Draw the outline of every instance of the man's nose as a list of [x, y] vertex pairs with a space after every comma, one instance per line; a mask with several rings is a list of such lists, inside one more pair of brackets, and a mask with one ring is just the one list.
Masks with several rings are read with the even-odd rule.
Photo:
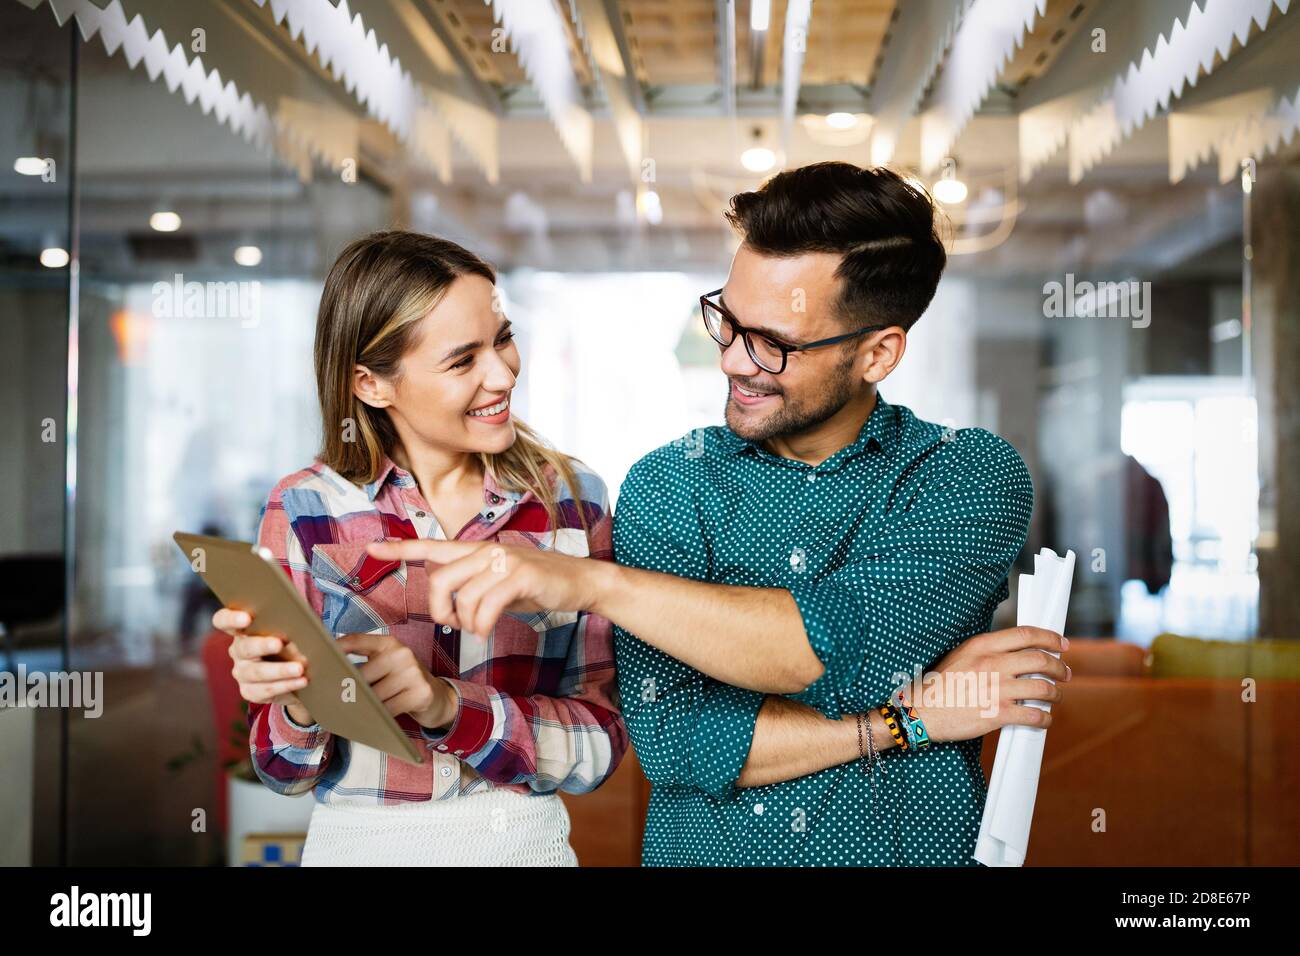
[[757, 366], [749, 355], [741, 335], [736, 335], [730, 345], [722, 349], [720, 360], [720, 365], [723, 372], [730, 376], [752, 377], [761, 374], [763, 370]]

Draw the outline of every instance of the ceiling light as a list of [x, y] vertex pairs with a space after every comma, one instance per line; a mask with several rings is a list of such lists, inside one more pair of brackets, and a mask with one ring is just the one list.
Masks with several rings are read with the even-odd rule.
[[763, 147], [752, 147], [742, 153], [740, 159], [742, 166], [751, 172], [760, 173], [770, 170], [775, 164], [776, 160], [775, 153], [770, 149]]
[[657, 225], [662, 221], [663, 213], [660, 198], [657, 192], [650, 190], [645, 190], [639, 194], [637, 202], [638, 208], [645, 220], [652, 225]]
[[66, 250], [58, 247], [49, 247], [42, 250], [39, 257], [41, 264], [45, 267], [53, 269], [62, 268], [68, 265], [70, 257]]
[[853, 114], [846, 112], [835, 112], [827, 115], [825, 118], [827, 125], [835, 129], [842, 130], [852, 129], [858, 122], [857, 117]]
[[933, 197], [940, 202], [951, 205], [959, 204], [966, 199], [968, 192], [967, 186], [957, 177], [955, 160], [949, 157], [944, 159], [942, 166], [942, 173], [940, 179], [935, 182], [932, 192]]
[[764, 32], [769, 29], [770, 21], [771, 4], [770, 0], [751, 0], [750, 9], [751, 13], [750, 24], [751, 30], [755, 32]]
[[175, 232], [180, 228], [181, 218], [176, 212], [168, 210], [155, 211], [150, 217], [149, 222], [152, 229], [161, 232]]
[[16, 172], [22, 175], [29, 176], [38, 176], [43, 174], [46, 168], [46, 160], [40, 157], [32, 156], [23, 156], [15, 159], [13, 167]]
[[254, 267], [260, 264], [262, 260], [262, 251], [257, 245], [241, 245], [234, 250], [234, 260], [238, 265], [248, 267]]

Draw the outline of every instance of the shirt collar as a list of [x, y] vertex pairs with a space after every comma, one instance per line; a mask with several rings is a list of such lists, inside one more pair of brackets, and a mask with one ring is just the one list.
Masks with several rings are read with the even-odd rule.
[[[399, 487], [415, 487], [416, 483], [413, 476], [385, 455], [382, 460], [380, 469], [375, 479], [363, 486], [370, 501], [374, 501], [386, 483], [390, 482]], [[524, 499], [525, 493], [502, 488], [490, 470], [484, 470], [484, 501], [486, 505], [496, 505], [506, 502], [517, 504]]]
[[[892, 406], [877, 392], [875, 407], [861, 428], [857, 440], [833, 454], [827, 461], [847, 459], [873, 447], [889, 453], [894, 443], [896, 428], [896, 417]], [[760, 445], [743, 438], [724, 425], [721, 432], [720, 444], [725, 452], [736, 456], [748, 448], [769, 455]]]

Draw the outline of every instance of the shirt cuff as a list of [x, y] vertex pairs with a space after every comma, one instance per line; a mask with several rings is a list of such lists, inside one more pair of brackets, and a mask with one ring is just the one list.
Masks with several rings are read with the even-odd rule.
[[763, 693], [709, 680], [704, 689], [704, 696], [696, 716], [690, 764], [690, 775], [694, 785], [719, 800], [729, 799], [748, 757], [758, 715], [765, 697]]
[[444, 730], [421, 727], [421, 732], [425, 739], [438, 750], [448, 752], [463, 758], [476, 753], [483, 748], [492, 737], [494, 720], [491, 691], [484, 685], [457, 679], [443, 678], [458, 695], [455, 716], [450, 726]]
[[328, 732], [317, 722], [306, 728], [294, 721], [289, 715], [284, 705], [273, 705], [270, 709], [270, 730], [272, 739], [287, 744], [295, 749], [312, 750], [323, 745], [328, 738]]
[[851, 684], [865, 665], [864, 655], [868, 642], [868, 623], [862, 599], [850, 589], [836, 584], [821, 583], [795, 586], [789, 589], [801, 615], [810, 645], [824, 668], [823, 674], [803, 691], [789, 696], [818, 710], [829, 719], [838, 719], [844, 715], [839, 692]]

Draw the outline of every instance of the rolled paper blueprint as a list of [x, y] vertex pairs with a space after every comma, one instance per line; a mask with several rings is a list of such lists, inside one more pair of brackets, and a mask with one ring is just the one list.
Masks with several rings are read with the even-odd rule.
[[[1000, 730], [998, 744], [974, 858], [987, 866], [1021, 866], [1025, 861], [1033, 812], [1039, 781], [1046, 729], [1009, 724]], [[1034, 558], [1034, 574], [1020, 574], [1017, 602], [1017, 625], [1038, 627], [1063, 633], [1075, 561], [1075, 553], [1069, 550], [1063, 558], [1045, 547]], [[1050, 711], [1050, 702], [1027, 700], [1027, 705]]]

